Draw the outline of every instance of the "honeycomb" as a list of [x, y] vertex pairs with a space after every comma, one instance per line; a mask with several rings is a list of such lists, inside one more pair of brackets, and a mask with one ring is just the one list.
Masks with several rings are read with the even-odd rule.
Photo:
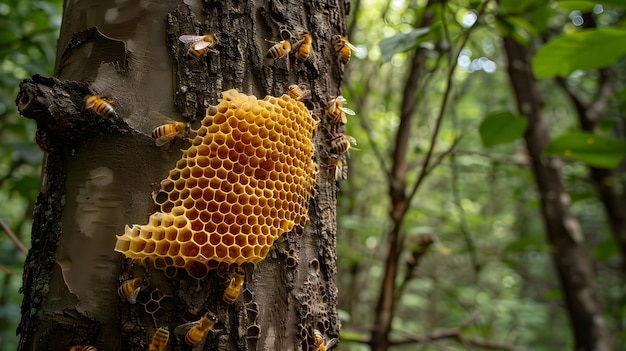
[[265, 258], [276, 239], [296, 226], [304, 225], [308, 220], [308, 205], [316, 180], [316, 169], [313, 159], [314, 149], [311, 139], [317, 123], [303, 103], [285, 95], [278, 97], [267, 96], [262, 100], [240, 93], [233, 89], [222, 93], [223, 97], [218, 105], [209, 107], [195, 137], [167, 178], [160, 182], [161, 190], [152, 196], [160, 210], [150, 216], [147, 224], [126, 226], [125, 233], [117, 237], [115, 250], [132, 259], [153, 261], [156, 268], [168, 271], [172, 267], [185, 269], [191, 276], [202, 278], [211, 270], [223, 264], [231, 265], [256, 264]]

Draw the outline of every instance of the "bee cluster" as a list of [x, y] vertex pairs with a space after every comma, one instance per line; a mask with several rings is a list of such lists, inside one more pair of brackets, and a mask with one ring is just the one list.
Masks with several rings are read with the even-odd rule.
[[[312, 139], [319, 120], [304, 103], [313, 97], [309, 86], [303, 83], [285, 86], [285, 94], [279, 97], [268, 96], [261, 100], [232, 90], [224, 91], [220, 103], [208, 108], [199, 128], [193, 131], [188, 122], [170, 121], [153, 129], [152, 133], [156, 146], [164, 146], [177, 138], [186, 139], [191, 143], [152, 197], [159, 210], [148, 217], [148, 223], [127, 225], [123, 234], [117, 237], [115, 250], [136, 261], [148, 262], [171, 278], [180, 270], [199, 280], [215, 269], [228, 275], [222, 299], [225, 303], [233, 304], [241, 293], [245, 280], [244, 264], [254, 265], [263, 260], [279, 237], [308, 221], [308, 205], [315, 186], [317, 175]], [[345, 106], [346, 100], [342, 95], [322, 100], [322, 116], [326, 117], [330, 126], [324, 155], [329, 182], [345, 179], [341, 158], [357, 141], [344, 133], [347, 116], [356, 114]], [[313, 51], [313, 36], [302, 30], [294, 37], [288, 30], [281, 30], [281, 41], [268, 41], [271, 45], [266, 56], [275, 62], [283, 60], [288, 71], [290, 58], [302, 63], [309, 59]], [[190, 346], [202, 341], [217, 322], [217, 316], [208, 311], [197, 320], [180, 325], [173, 331]], [[208, 54], [219, 55], [217, 38], [210, 34], [200, 35], [183, 35], [177, 38], [186, 46], [187, 59], [196, 60]], [[116, 100], [93, 95], [85, 98], [85, 108], [104, 118], [119, 118], [113, 106]], [[118, 296], [129, 303], [136, 304], [140, 292], [149, 287], [144, 279], [135, 277], [124, 281], [118, 289]], [[330, 42], [339, 64], [347, 64], [355, 47], [344, 37], [335, 35]], [[149, 343], [149, 350], [163, 350], [171, 337], [168, 327], [155, 328]], [[313, 328], [309, 337], [315, 350], [324, 351], [331, 348], [336, 340], [326, 343], [321, 331]], [[157, 290], [158, 296], [144, 304], [146, 313], [151, 314], [157, 327], [156, 312], [164, 295]], [[93, 346], [73, 346], [76, 351], [96, 351]]]

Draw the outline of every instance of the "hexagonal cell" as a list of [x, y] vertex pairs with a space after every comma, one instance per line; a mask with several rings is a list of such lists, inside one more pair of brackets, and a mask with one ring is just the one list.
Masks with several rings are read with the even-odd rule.
[[180, 250], [180, 243], [174, 241], [172, 242], [171, 242], [169, 246], [168, 255], [171, 257], [176, 256], [179, 254]]
[[210, 258], [215, 256], [215, 247], [210, 245], [206, 245], [202, 246], [200, 251], [201, 255], [205, 257], [206, 258]]
[[215, 247], [215, 254], [218, 258], [223, 259], [227, 257], [228, 257], [228, 247], [222, 244], [220, 244]]
[[225, 233], [221, 238], [221, 242], [225, 245], [230, 247], [231, 246], [234, 244], [235, 240], [235, 236], [229, 233]]
[[188, 257], [195, 257], [199, 254], [200, 250], [199, 246], [195, 243], [192, 241], [188, 241], [190, 242], [183, 243], [181, 246], [180, 252], [183, 256]]
[[167, 254], [170, 246], [170, 243], [167, 241], [161, 240], [156, 243], [155, 249], [155, 253], [158, 255], [162, 255], [162, 256]]
[[193, 235], [192, 239], [197, 245], [201, 246], [205, 244], [208, 240], [208, 236], [205, 232], [198, 230], [193, 233]]
[[192, 237], [192, 231], [186, 228], [181, 228], [178, 233], [177, 240], [180, 242], [185, 242], [190, 241]]
[[241, 248], [237, 246], [231, 246], [228, 248], [229, 256], [229, 257], [234, 258], [239, 258], [241, 255]]

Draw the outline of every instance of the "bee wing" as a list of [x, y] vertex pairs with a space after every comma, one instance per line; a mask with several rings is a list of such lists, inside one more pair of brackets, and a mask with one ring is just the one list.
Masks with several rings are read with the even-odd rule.
[[178, 335], [185, 335], [189, 329], [198, 324], [201, 321], [197, 320], [199, 321], [194, 321], [186, 323], [179, 325], [174, 329], [174, 333]]
[[345, 42], [344, 42], [346, 46], [347, 46], [353, 51], [358, 52], [358, 48], [346, 40]]
[[202, 40], [203, 41], [199, 41], [194, 44], [193, 47], [196, 50], [200, 50], [210, 46], [212, 43]]
[[348, 141], [353, 145], [357, 145], [357, 142], [355, 138], [349, 135], [347, 135], [345, 136]]
[[203, 38], [202, 36], [192, 35], [184, 35], [179, 37], [179, 40], [184, 43], [189, 44], [187, 43], [192, 43], [202, 39]]
[[127, 299], [129, 303], [134, 304], [137, 302], [137, 298], [139, 293], [141, 289], [141, 287], [138, 287], [131, 293]]
[[160, 137], [156, 139], [155, 138], [155, 142], [156, 146], [160, 147], [165, 145], [175, 138], [176, 136], [176, 134], [172, 134], [164, 137]]
[[346, 107], [340, 106], [341, 107], [337, 107], [346, 114], [351, 115], [356, 115], [356, 113], [352, 110]]

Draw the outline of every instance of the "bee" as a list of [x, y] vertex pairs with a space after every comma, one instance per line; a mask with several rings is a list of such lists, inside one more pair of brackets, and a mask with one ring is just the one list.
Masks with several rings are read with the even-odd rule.
[[278, 59], [288, 54], [291, 50], [291, 46], [290, 39], [285, 39], [279, 42], [270, 41], [266, 39], [266, 41], [273, 44], [268, 51], [266, 56], [267, 58]]
[[355, 138], [351, 136], [344, 134], [340, 134], [329, 140], [330, 147], [329, 151], [333, 154], [339, 155], [344, 153], [348, 151], [351, 147], [351, 145], [356, 145], [357, 143]]
[[311, 92], [308, 88], [308, 85], [304, 84], [294, 85], [289, 85], [285, 84], [285, 87], [289, 96], [298, 101], [311, 98]]
[[149, 351], [162, 351], [164, 350], [169, 338], [169, 332], [167, 328], [165, 327], [160, 327], [156, 332], [153, 337], [149, 346]]
[[118, 289], [118, 295], [123, 299], [127, 299], [131, 304], [135, 304], [137, 299], [138, 294], [143, 286], [142, 279], [140, 278], [136, 278], [125, 281]]
[[97, 95], [90, 95], [85, 98], [85, 107], [88, 109], [92, 109], [94, 112], [102, 117], [108, 118], [117, 117], [117, 115], [114, 109], [111, 104], [115, 102], [115, 99], [106, 100]]
[[343, 163], [341, 159], [340, 159], [338, 155], [330, 155], [328, 159], [327, 165], [328, 171], [328, 178], [329, 182], [339, 181], [344, 178], [343, 170]]
[[352, 44], [344, 36], [336, 35], [331, 39], [331, 43], [333, 46], [337, 55], [342, 63], [345, 64], [350, 60], [351, 56], [351, 51], [357, 51], [357, 48]]
[[178, 326], [174, 331], [175, 333], [180, 335], [185, 334], [185, 340], [188, 345], [193, 345], [197, 344], [204, 339], [207, 334], [214, 326], [217, 321], [217, 317], [213, 314], [208, 312], [202, 316], [200, 320], [193, 322], [183, 324]]
[[68, 350], [71, 351], [97, 351], [97, 350], [94, 346], [86, 345], [74, 345]]
[[318, 351], [326, 351], [326, 347], [323, 334], [317, 329], [313, 329], [313, 339], [314, 343], [317, 348]]
[[294, 45], [296, 59], [302, 62], [306, 61], [309, 56], [311, 50], [312, 42], [312, 36], [308, 32], [300, 31], [298, 34], [299, 41]]
[[327, 109], [326, 112], [331, 119], [338, 123], [342, 123], [343, 124], [347, 123], [347, 119], [346, 114], [351, 115], [355, 115], [354, 111], [344, 106], [343, 105], [348, 101], [341, 95], [331, 100]]
[[223, 301], [231, 305], [237, 298], [241, 292], [242, 287], [245, 280], [245, 276], [243, 272], [238, 268], [229, 273], [230, 281], [228, 286], [224, 292], [223, 297]]
[[155, 140], [156, 146], [163, 146], [177, 137], [186, 138], [189, 132], [189, 124], [184, 122], [177, 122], [173, 121], [172, 123], [168, 123], [157, 127], [152, 131], [152, 136]]
[[215, 55], [219, 55], [219, 51], [213, 49], [218, 43], [217, 39], [211, 34], [207, 34], [202, 36], [190, 35], [184, 35], [179, 37], [180, 41], [186, 44], [192, 43], [191, 44], [187, 52], [188, 59], [197, 59], [202, 56], [210, 52]]
[[35, 137], [35, 141], [41, 151], [45, 152], [49, 152], [52, 148], [51, 143], [48, 137], [48, 132], [44, 129], [39, 128], [36, 130]]

